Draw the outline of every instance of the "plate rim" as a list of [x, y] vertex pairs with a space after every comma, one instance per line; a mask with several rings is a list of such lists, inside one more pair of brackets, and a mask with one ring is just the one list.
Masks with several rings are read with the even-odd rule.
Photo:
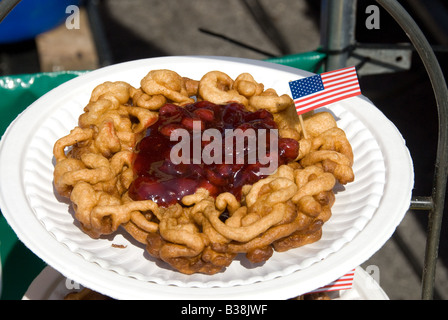
[[[413, 169], [410, 154], [397, 128], [376, 107], [361, 111], [349, 109], [368, 126], [366, 120], [373, 115], [379, 116], [384, 121], [383, 126], [386, 131], [387, 141], [381, 139], [376, 141], [382, 149], [389, 144], [391, 140], [399, 143], [404, 148], [394, 148], [388, 151], [389, 160], [397, 171], [386, 168], [386, 179], [397, 176], [399, 171], [409, 178], [405, 183], [409, 188], [406, 193], [401, 194], [402, 200], [399, 205], [393, 205], [389, 203], [387, 207], [380, 207], [385, 201], [384, 196], [381, 200], [380, 206], [372, 218], [360, 232], [348, 243], [338, 250], [338, 255], [331, 255], [324, 260], [313, 265], [312, 272], [321, 272], [320, 283], [313, 282], [308, 275], [310, 268], [299, 270], [302, 281], [300, 285], [303, 292], [307, 292], [332, 281], [354, 267], [353, 263], [360, 264], [366, 260], [384, 244], [393, 233], [409, 207], [412, 192], [413, 180]], [[138, 287], [144, 283], [145, 292], [156, 290], [155, 294], [150, 293], [142, 297], [135, 297], [130, 291], [126, 294], [117, 291], [115, 287], [108, 286], [109, 281], [116, 281], [122, 277], [115, 277], [115, 272], [102, 269], [103, 279], [85, 277], [89, 272], [82, 274], [76, 273], [76, 281], [82, 284], [100, 292], [106, 290], [113, 297], [149, 298], [170, 299], [174, 296], [192, 299], [210, 299], [210, 293], [216, 299], [224, 299], [228, 297], [259, 299], [275, 297], [281, 299], [289, 297], [295, 286], [294, 281], [297, 272], [278, 278], [261, 282], [240, 286], [236, 293], [234, 287], [208, 288], [185, 288], [144, 282], [139, 284], [139, 280], [135, 280], [132, 284]], [[209, 59], [233, 63], [250, 64], [296, 74], [301, 78], [313, 74], [299, 69], [268, 62], [241, 58], [208, 56], [172, 56], [155, 58], [141, 59], [109, 66], [81, 75], [62, 84], [46, 94], [32, 104], [15, 119], [6, 130], [0, 142], [0, 163], [5, 156], [1, 151], [5, 148], [5, 144], [18, 143], [18, 139], [12, 136], [17, 129], [16, 124], [21, 122], [24, 117], [30, 117], [39, 112], [35, 106], [77, 83], [88, 81], [92, 77], [99, 77], [124, 66], [142, 65], [146, 64], [150, 66], [160, 61], [198, 60]], [[48, 258], [46, 251], [66, 249], [64, 245], [53, 238], [44, 227], [45, 233], [40, 233], [37, 243], [44, 241], [51, 244], [51, 248], [41, 249], [33, 243], [37, 238], [31, 239], [22, 232], [22, 228], [39, 227], [44, 228], [40, 222], [34, 214], [33, 219], [25, 222], [24, 226], [17, 224], [9, 213], [22, 208], [18, 202], [11, 204], [5, 198], [5, 192], [0, 192], [0, 206], [7, 221], [18, 235], [19, 239], [37, 255], [41, 257], [46, 257], [45, 261], [61, 272], [64, 276], [69, 277], [74, 274], [73, 270], [67, 270], [66, 265], [75, 265], [80, 262], [83, 267], [87, 263], [92, 264], [75, 254], [70, 255], [69, 262], [65, 261], [64, 265]], [[382, 217], [387, 211], [392, 209], [400, 212], [388, 227], [378, 232], [372, 229], [379, 218], [378, 210]], [[341, 259], [346, 255], [355, 250], [354, 245], [357, 241], [363, 241], [367, 243], [363, 252], [358, 252], [355, 259]], [[0, 167], [1, 178], [0, 185], [0, 191], [14, 170], [6, 171]], [[7, 194], [16, 187], [22, 187], [23, 178], [21, 172], [16, 172], [20, 178], [19, 184], [16, 180], [12, 187], [5, 188]], [[373, 234], [386, 240], [382, 243], [365, 240], [367, 233]], [[363, 96], [354, 98], [374, 106], [372, 102]], [[408, 166], [397, 164], [397, 159], [406, 159]], [[25, 206], [32, 211], [30, 205], [26, 201]], [[128, 281], [121, 279], [122, 285], [126, 285]], [[379, 137], [369, 128], [376, 139]], [[390, 184], [386, 183], [385, 188], [391, 188]], [[18, 144], [23, 147], [25, 143]], [[330, 267], [332, 272], [327, 272]]]
[[[364, 298], [364, 300], [389, 300], [388, 296], [381, 286], [374, 279], [369, 273], [360, 266], [359, 266], [354, 269], [354, 280], [351, 288], [340, 292], [340, 298], [336, 298], [335, 300], [350, 300], [349, 298], [355, 293], [356, 298]], [[67, 282], [69, 279], [65, 278], [62, 274], [50, 266], [47, 266], [36, 276], [27, 289], [22, 298], [22, 300], [49, 300], [55, 289], [63, 281]], [[67, 289], [67, 293], [69, 293], [69, 289]], [[368, 289], [367, 286], [371, 286]]]

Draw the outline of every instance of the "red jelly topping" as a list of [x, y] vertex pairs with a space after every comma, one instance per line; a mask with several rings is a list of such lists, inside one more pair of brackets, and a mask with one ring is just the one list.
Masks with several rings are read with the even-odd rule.
[[[165, 207], [180, 201], [183, 196], [193, 194], [199, 188], [206, 188], [212, 197], [224, 192], [230, 192], [240, 199], [242, 186], [246, 184], [252, 184], [267, 175], [260, 173], [260, 168], [269, 167], [269, 163], [263, 165], [257, 155], [256, 163], [249, 163], [249, 152], [257, 152], [257, 150], [251, 150], [247, 141], [243, 150], [235, 149], [238, 143], [233, 143], [233, 150], [225, 149], [225, 129], [253, 129], [258, 135], [259, 129], [266, 129], [267, 136], [262, 139], [266, 142], [266, 156], [274, 159], [270, 153], [269, 137], [270, 129], [278, 129], [271, 113], [265, 110], [259, 110], [255, 112], [247, 111], [242, 104], [230, 103], [226, 105], [218, 105], [205, 101], [201, 101], [182, 107], [171, 104], [167, 104], [160, 109], [158, 121], [147, 129], [146, 136], [137, 144], [134, 165], [135, 179], [131, 185], [129, 191], [130, 197], [135, 200], [152, 200]], [[211, 128], [219, 130], [222, 138], [222, 161], [208, 162], [193, 160], [194, 148], [198, 146], [202, 152], [212, 139], [205, 139], [194, 135], [192, 130], [194, 123], [203, 131]], [[171, 150], [180, 140], [170, 141], [170, 136], [176, 129], [186, 129], [190, 135], [190, 160], [175, 165], [171, 158]], [[293, 139], [279, 138], [277, 152], [278, 165], [290, 162], [298, 156], [299, 143]], [[238, 153], [244, 153], [244, 163], [237, 164], [236, 157]], [[232, 161], [225, 161], [226, 150], [233, 157]]]

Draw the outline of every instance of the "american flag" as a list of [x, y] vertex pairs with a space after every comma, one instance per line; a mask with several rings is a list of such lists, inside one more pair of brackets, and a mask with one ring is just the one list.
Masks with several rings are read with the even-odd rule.
[[309, 293], [326, 292], [343, 290], [347, 290], [352, 288], [355, 275], [355, 268], [340, 278], [324, 286], [314, 290]]
[[327, 72], [318, 75], [312, 76], [294, 81], [289, 82], [293, 100], [294, 100], [297, 112], [299, 115], [312, 110], [350, 97], [356, 96], [361, 94], [355, 66]]

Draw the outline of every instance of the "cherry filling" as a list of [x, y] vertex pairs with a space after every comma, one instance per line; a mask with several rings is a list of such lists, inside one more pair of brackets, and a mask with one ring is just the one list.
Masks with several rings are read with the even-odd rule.
[[[247, 184], [251, 184], [268, 175], [259, 170], [270, 166], [266, 159], [276, 159], [279, 165], [287, 163], [295, 159], [298, 155], [299, 145], [296, 140], [284, 138], [278, 138], [276, 154], [271, 154], [270, 141], [271, 129], [278, 129], [271, 113], [263, 109], [252, 112], [246, 110], [243, 105], [236, 103], [230, 103], [226, 105], [218, 105], [205, 101], [201, 101], [182, 107], [168, 103], [160, 109], [158, 121], [147, 129], [146, 135], [138, 144], [135, 151], [134, 168], [135, 178], [129, 189], [129, 195], [134, 200], [152, 200], [164, 207], [170, 206], [181, 200], [184, 196], [192, 194], [199, 188], [206, 188], [213, 197], [224, 192], [231, 192], [240, 201], [242, 187]], [[256, 133], [256, 150], [246, 139], [242, 149], [233, 136], [234, 143], [230, 144], [231, 148], [225, 143], [226, 129], [240, 129], [244, 132], [249, 129]], [[190, 147], [187, 153], [183, 149], [176, 154], [182, 157], [183, 161], [174, 160], [172, 153], [173, 147], [178, 148], [179, 139], [169, 139], [176, 129], [184, 129], [183, 133], [188, 133]], [[215, 142], [214, 138], [203, 139], [207, 129], [217, 129], [221, 139], [221, 149], [216, 149], [217, 143], [212, 149], [210, 144]], [[205, 161], [203, 152], [207, 145], [210, 157], [216, 156], [215, 151], [222, 150], [220, 161]], [[265, 158], [261, 161], [258, 150], [261, 139], [265, 145]], [[197, 133], [199, 128], [204, 135], [198, 137]], [[265, 132], [266, 136], [261, 137], [260, 132]], [[255, 160], [249, 161], [250, 157]]]

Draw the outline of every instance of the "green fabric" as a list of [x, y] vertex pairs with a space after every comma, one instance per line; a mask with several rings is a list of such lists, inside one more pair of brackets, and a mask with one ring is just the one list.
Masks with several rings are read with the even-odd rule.
[[315, 73], [319, 73], [323, 72], [322, 64], [327, 55], [323, 53], [318, 51], [309, 51], [311, 52], [297, 53], [299, 54], [286, 55], [281, 57], [266, 59], [265, 61], [276, 63], [296, 68]]
[[31, 252], [23, 243], [18, 240], [16, 235], [7, 223], [4, 217], [0, 214], [0, 252], [2, 260], [2, 300], [20, 300], [23, 296], [30, 284], [46, 265], [43, 261]]
[[[32, 280], [39, 274], [46, 265], [42, 260], [35, 255], [20, 241], [3, 216], [0, 211], [0, 251], [2, 267], [2, 277], [1, 300], [18, 300], [22, 298]], [[55, 72], [50, 73], [26, 74], [0, 77], [0, 135], [3, 135], [10, 123], [24, 110], [32, 103], [47, 92], [61, 84], [85, 72]]]
[[84, 72], [56, 72], [52, 73], [46, 73], [28, 74], [9, 76], [0, 77], [0, 134], [2, 135], [11, 122], [26, 108], [37, 99], [52, 89], [65, 82], [83, 73]]

